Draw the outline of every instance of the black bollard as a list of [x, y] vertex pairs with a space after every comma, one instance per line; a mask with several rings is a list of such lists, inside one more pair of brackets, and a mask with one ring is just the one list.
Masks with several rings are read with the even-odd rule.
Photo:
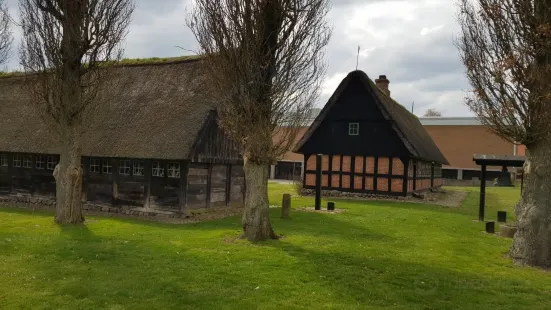
[[495, 222], [491, 221], [487, 221], [489, 222], [486, 222], [486, 231], [487, 233], [491, 233], [491, 234], [495, 233]]
[[497, 221], [501, 223], [505, 223], [507, 220], [507, 212], [503, 211], [498, 211], [497, 214]]
[[335, 203], [333, 202], [328, 202], [327, 205], [327, 210], [330, 211], [334, 211], [335, 209]]

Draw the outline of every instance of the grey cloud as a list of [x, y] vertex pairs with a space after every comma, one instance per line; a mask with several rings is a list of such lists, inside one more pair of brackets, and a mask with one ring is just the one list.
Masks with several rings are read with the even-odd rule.
[[[455, 9], [453, 1], [445, 0], [410, 0], [410, 6], [418, 6], [411, 13], [413, 18], [404, 19], [394, 12], [375, 12], [367, 6], [376, 4], [377, 10], [386, 10], [385, 6], [397, 2], [388, 0], [333, 0], [328, 22], [333, 25], [333, 37], [326, 51], [328, 65], [327, 78], [344, 75], [356, 68], [357, 45], [361, 45], [362, 55], [359, 59], [359, 69], [364, 70], [372, 79], [381, 74], [387, 74], [391, 82], [391, 90], [394, 98], [406, 106], [416, 101], [416, 114], [422, 114], [426, 108], [433, 107], [442, 111], [446, 116], [471, 114], [463, 103], [464, 91], [468, 88], [457, 52], [453, 44], [453, 35], [456, 30], [455, 21]], [[180, 45], [186, 49], [197, 50], [197, 43], [185, 23], [186, 14], [190, 11], [190, 0], [136, 0], [136, 9], [125, 45], [125, 57], [134, 58], [179, 56], [191, 53], [175, 47]], [[443, 24], [443, 29], [420, 36], [421, 29], [434, 27]], [[13, 56], [8, 66], [12, 69], [17, 68], [17, 46], [15, 46]], [[7, 0], [12, 14], [17, 14], [17, 0]], [[370, 15], [363, 20], [360, 15], [352, 26], [349, 19], [359, 12]], [[318, 101], [318, 106], [324, 105], [330, 95], [327, 89]], [[380, 41], [374, 34], [382, 36], [385, 42]], [[394, 9], [403, 9], [401, 5]]]

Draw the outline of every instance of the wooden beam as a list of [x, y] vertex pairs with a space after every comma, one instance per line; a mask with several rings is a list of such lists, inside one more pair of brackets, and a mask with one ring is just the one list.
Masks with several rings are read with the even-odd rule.
[[182, 213], [185, 212], [187, 205], [187, 194], [188, 182], [189, 162], [187, 161], [181, 161], [180, 164], [180, 173], [179, 192], [179, 196], [180, 210]]
[[152, 176], [152, 163], [153, 163], [151, 159], [149, 159], [145, 161], [145, 169], [146, 181], [145, 190], [144, 207], [148, 209], [149, 209], [151, 205], [150, 200], [151, 196]]
[[[320, 210], [321, 208], [321, 203], [322, 173], [322, 155], [317, 153], [316, 158], [316, 182], [315, 187], [316, 185], [315, 200], [315, 210]], [[342, 174], [341, 176], [341, 183], [342, 181]], [[342, 156], [341, 158], [341, 163], [342, 163]], [[342, 168], [342, 164], [341, 164], [341, 168]]]
[[388, 178], [388, 191], [391, 192], [392, 192], [392, 175], [393, 157], [391, 156], [389, 156], [389, 166], [388, 173], [389, 177]]
[[402, 192], [404, 196], [407, 196], [408, 191], [409, 173], [409, 159], [405, 159], [401, 158], [401, 160], [404, 166], [404, 170], [403, 181]]
[[367, 156], [363, 156], [363, 163], [362, 180], [362, 190], [365, 191], [366, 191], [366, 183], [365, 185], [366, 179], [366, 172]]
[[481, 178], [480, 193], [479, 214], [479, 219], [480, 221], [484, 221], [484, 216], [485, 200], [486, 180], [486, 165], [482, 165], [481, 170]]
[[113, 159], [108, 159], [111, 161], [112, 165], [113, 182], [112, 203], [113, 206], [117, 205], [118, 194], [119, 174], [119, 167], [120, 161], [116, 159], [112, 158]]
[[331, 188], [332, 188], [332, 167], [333, 155], [329, 155], [328, 158], [329, 161], [328, 166], [328, 187]]
[[415, 161], [413, 161], [413, 191], [415, 191], [417, 187], [416, 180], [417, 182], [417, 162]]
[[232, 165], [230, 164], [231, 165], [227, 165], [226, 176], [226, 188], [225, 203], [227, 207], [231, 202], [231, 195], [232, 169]]
[[435, 171], [434, 167], [434, 163], [432, 163], [431, 166], [431, 183], [430, 185], [432, 189], [434, 186], [434, 175], [435, 177], [434, 173]]
[[373, 186], [373, 190], [374, 192], [378, 192], [378, 162], [379, 158], [380, 157], [376, 156], [374, 158], [374, 169]]
[[213, 164], [208, 164], [208, 168], [207, 185], [207, 195], [206, 200], [207, 208], [211, 207], [211, 199], [212, 181], [212, 176]]
[[351, 160], [350, 167], [350, 171], [351, 173], [349, 177], [350, 177], [350, 189], [352, 189], [352, 192], [355, 188], [354, 187], [355, 183], [354, 185], [355, 166], [355, 156], [350, 156]]

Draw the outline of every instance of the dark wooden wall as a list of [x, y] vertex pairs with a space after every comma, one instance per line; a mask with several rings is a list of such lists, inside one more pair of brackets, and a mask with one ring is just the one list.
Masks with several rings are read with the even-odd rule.
[[221, 128], [219, 128], [217, 120], [217, 114], [215, 111], [211, 111], [192, 148], [190, 157], [193, 162], [210, 163], [235, 164], [241, 164], [243, 159], [239, 152], [236, 144], [225, 135]]
[[[359, 80], [353, 79], [346, 87], [339, 98], [318, 128], [301, 149], [302, 154], [316, 154], [339, 155], [405, 157], [409, 156], [409, 153], [396, 133], [392, 128], [392, 123], [385, 120], [373, 96]], [[359, 135], [352, 136], [348, 134], [349, 123], [359, 123]]]
[[[90, 202], [115, 206], [140, 207], [152, 210], [177, 211], [242, 204], [243, 200], [244, 179], [242, 165], [231, 164], [193, 163], [183, 160], [167, 160], [124, 158], [106, 158], [82, 157], [83, 173], [83, 199]], [[17, 194], [47, 196], [55, 196], [55, 181], [53, 177], [53, 169], [60, 158], [56, 155], [0, 153], [0, 194]], [[25, 159], [28, 155], [32, 162], [31, 167], [23, 167], [23, 163], [13, 161], [18, 158]], [[43, 170], [36, 162], [43, 157], [45, 161]], [[50, 166], [47, 159], [51, 159]]]

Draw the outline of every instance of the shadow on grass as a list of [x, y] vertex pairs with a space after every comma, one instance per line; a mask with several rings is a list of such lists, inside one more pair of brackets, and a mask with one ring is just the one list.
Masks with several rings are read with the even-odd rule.
[[[471, 270], [456, 270], [451, 262], [449, 268], [440, 266], [401, 260], [390, 257], [385, 257], [383, 253], [374, 253], [366, 257], [350, 251], [330, 252], [314, 249], [307, 249], [284, 241], [270, 245], [294, 257], [302, 266], [316, 278], [323, 282], [323, 286], [330, 287], [337, 300], [354, 300], [358, 305], [383, 307], [396, 306], [419, 309], [478, 308], [480, 305], [495, 306], [508, 306], [519, 303], [517, 293], [530, 293], [539, 290], [538, 286], [527, 281], [522, 283], [513, 277], [509, 279], [488, 274], [478, 274]], [[551, 292], [547, 292], [542, 296], [528, 296], [540, 301], [543, 306], [551, 296]], [[499, 280], [499, 291], [487, 289]], [[533, 300], [528, 305], [535, 305]]]

